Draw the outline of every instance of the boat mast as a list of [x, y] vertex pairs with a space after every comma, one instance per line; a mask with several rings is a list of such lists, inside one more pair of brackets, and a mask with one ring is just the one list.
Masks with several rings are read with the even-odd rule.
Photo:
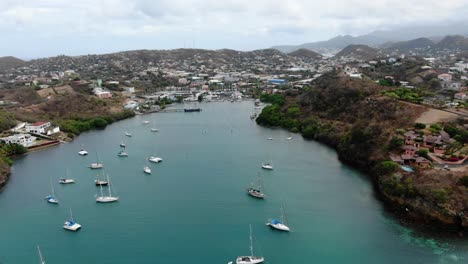
[[281, 216], [282, 220], [281, 218], [282, 222], [283, 222], [287, 225], [288, 225], [288, 221], [284, 210], [284, 205], [282, 205], [281, 208]]
[[40, 259], [40, 263], [43, 264], [45, 264], [46, 263], [43, 257], [39, 246], [37, 244], [37, 248]]
[[109, 192], [109, 197], [112, 197], [111, 192], [111, 183], [109, 179], [109, 176], [107, 175], [108, 188]]
[[70, 207], [70, 218], [71, 222], [75, 222], [73, 220], [72, 210]]
[[253, 243], [252, 232], [252, 228], [251, 224], [249, 225], [250, 229], [250, 237], [249, 235], [250, 241], [250, 248], [251, 256], [254, 256], [253, 251]]
[[101, 196], [102, 199], [103, 195], [103, 191], [102, 184], [103, 183], [99, 184], [100, 188]]
[[50, 182], [52, 194], [52, 195], [55, 199], [55, 193], [51, 178], [50, 177]]

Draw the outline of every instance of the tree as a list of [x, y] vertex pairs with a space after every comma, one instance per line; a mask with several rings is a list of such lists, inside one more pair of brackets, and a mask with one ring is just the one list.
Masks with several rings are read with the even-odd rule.
[[416, 129], [425, 129], [426, 127], [426, 125], [422, 123], [415, 123], [414, 126]]

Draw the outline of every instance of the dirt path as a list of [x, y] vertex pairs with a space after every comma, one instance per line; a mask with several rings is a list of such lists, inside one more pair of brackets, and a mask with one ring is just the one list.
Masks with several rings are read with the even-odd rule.
[[455, 120], [456, 119], [461, 116], [456, 114], [436, 109], [430, 108], [428, 108], [425, 112], [421, 114], [421, 115], [415, 122], [419, 123], [428, 124], [438, 123], [438, 122]]

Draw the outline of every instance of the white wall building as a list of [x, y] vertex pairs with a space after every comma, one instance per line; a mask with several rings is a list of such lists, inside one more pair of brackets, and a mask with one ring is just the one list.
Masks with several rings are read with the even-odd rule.
[[36, 137], [34, 137], [29, 134], [16, 134], [14, 135], [2, 138], [0, 138], [0, 140], [6, 143], [7, 144], [14, 144], [14, 143], [22, 145], [25, 147], [28, 147], [34, 144]]
[[51, 123], [50, 122], [46, 122], [40, 121], [42, 122], [38, 122], [31, 124], [26, 125], [26, 131], [30, 133], [43, 134], [47, 133], [46, 132], [46, 129], [50, 127], [51, 125]]

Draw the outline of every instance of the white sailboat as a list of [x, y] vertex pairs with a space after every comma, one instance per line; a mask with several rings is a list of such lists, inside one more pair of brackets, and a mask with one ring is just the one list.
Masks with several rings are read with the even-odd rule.
[[128, 153], [126, 152], [125, 147], [122, 147], [118, 154], [119, 157], [128, 157]]
[[74, 221], [71, 208], [70, 209], [70, 219], [66, 220], [64, 224], [63, 228], [70, 231], [76, 231], [81, 228], [81, 225], [77, 223]]
[[154, 163], [158, 163], [163, 161], [163, 159], [159, 157], [154, 156], [150, 156], [152, 157], [148, 158], [149, 161]]
[[281, 220], [272, 219], [267, 223], [265, 224], [275, 229], [282, 231], [289, 232], [290, 230], [290, 229], [287, 225], [287, 219], [284, 210], [283, 205], [281, 208]]
[[257, 173], [257, 178], [256, 183], [252, 182], [250, 187], [247, 188], [247, 193], [251, 196], [257, 198], [263, 199], [267, 196], [263, 193], [263, 184], [261, 179], [259, 175]]
[[109, 179], [109, 176], [107, 176], [108, 188], [108, 192], [109, 190], [108, 196], [104, 196], [103, 191], [102, 185], [100, 185], [101, 196], [99, 196], [96, 198], [96, 202], [101, 203], [107, 203], [114, 202], [118, 201], [119, 197], [113, 196], [112, 195], [111, 188], [112, 185]]
[[99, 157], [96, 152], [97, 159], [96, 163], [91, 163], [89, 166], [89, 168], [94, 169], [99, 169], [103, 168], [103, 164], [99, 162]]
[[45, 260], [42, 255], [42, 253], [40, 249], [39, 245], [37, 245], [37, 248], [40, 260], [40, 264], [46, 264]]
[[269, 170], [273, 170], [273, 164], [271, 163], [263, 163], [261, 167], [264, 169]]
[[151, 169], [147, 166], [146, 165], [143, 169], [144, 173], [149, 174], [151, 174]]
[[252, 229], [251, 225], [249, 225], [250, 227], [250, 237], [249, 235], [250, 241], [250, 256], [241, 256], [237, 257], [236, 262], [236, 264], [253, 264], [260, 263], [264, 262], [264, 257], [260, 257], [254, 256], [253, 244]]
[[48, 203], [57, 204], [59, 203], [58, 199], [56, 197], [54, 189], [52, 183], [51, 179], [50, 181], [51, 189], [51, 194], [44, 198], [46, 199]]
[[61, 178], [59, 181], [60, 184], [70, 184], [75, 183], [75, 180], [70, 178], [68, 178], [68, 177], [69, 172], [67, 168], [66, 174], [67, 178]]

